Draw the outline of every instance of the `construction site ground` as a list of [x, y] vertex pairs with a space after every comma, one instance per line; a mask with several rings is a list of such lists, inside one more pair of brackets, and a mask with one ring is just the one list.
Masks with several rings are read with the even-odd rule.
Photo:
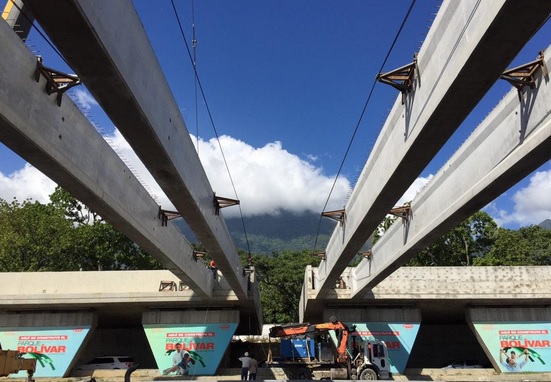
[[[498, 374], [492, 369], [469, 369], [457, 370], [429, 369], [407, 369], [404, 374], [393, 374], [391, 380], [398, 381], [430, 381], [455, 382], [488, 381], [536, 382], [551, 381], [551, 373], [518, 373]], [[130, 374], [128, 378], [130, 382], [169, 381], [195, 380], [202, 381], [231, 381], [240, 380], [240, 368], [220, 369], [217, 376], [161, 376], [158, 370], [148, 369], [139, 369]], [[125, 370], [97, 370], [92, 372], [78, 374], [67, 378], [36, 378], [36, 382], [88, 382], [93, 378], [97, 382], [120, 382], [125, 381]], [[272, 368], [260, 368], [257, 377], [257, 381], [290, 381], [282, 369]], [[0, 378], [1, 382], [22, 382], [27, 380], [20, 378], [7, 378]]]

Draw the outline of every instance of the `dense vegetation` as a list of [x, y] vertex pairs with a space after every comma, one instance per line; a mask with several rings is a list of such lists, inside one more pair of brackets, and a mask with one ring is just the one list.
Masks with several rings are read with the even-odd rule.
[[162, 269], [159, 263], [139, 247], [104, 221], [99, 216], [58, 187], [50, 197], [51, 202], [46, 205], [28, 200], [21, 203], [15, 200], [10, 203], [0, 198], [0, 272], [35, 271], [59, 271], [143, 269]]
[[[10, 203], [0, 198], [0, 272], [150, 269], [161, 269], [160, 264], [135, 244], [117, 231], [99, 216], [58, 187], [46, 205], [28, 200], [23, 202], [14, 200]], [[475, 266], [530, 265], [551, 265], [551, 231], [538, 226], [523, 227], [518, 230], [500, 229], [486, 212], [479, 211], [417, 254], [407, 265], [424, 266]], [[312, 254], [314, 236], [308, 236], [304, 227], [308, 225], [303, 221], [294, 226], [288, 217], [281, 220], [281, 228], [274, 241], [278, 243], [279, 250], [272, 250], [267, 254], [261, 252], [251, 255], [255, 268], [255, 274], [259, 283], [265, 322], [280, 323], [298, 321], [298, 306], [304, 278], [304, 269], [308, 265], [318, 266], [320, 259]], [[252, 233], [270, 241], [269, 221], [258, 218], [252, 226], [260, 228]], [[308, 245], [297, 250], [281, 247], [298, 237]], [[386, 218], [374, 235], [375, 242], [392, 223], [393, 218]], [[240, 251], [243, 263], [247, 262], [248, 253]], [[325, 244], [318, 242], [317, 248], [324, 248]]]
[[[299, 302], [305, 275], [305, 267], [308, 265], [318, 266], [320, 261], [318, 257], [312, 256], [311, 251], [305, 250], [301, 252], [295, 252], [285, 251], [281, 254], [274, 254], [270, 256], [260, 255], [253, 255], [253, 263], [255, 267], [255, 276], [259, 282], [261, 303], [263, 310], [264, 322], [271, 323], [289, 323], [298, 321], [299, 311]], [[246, 258], [243, 253], [242, 259]]]

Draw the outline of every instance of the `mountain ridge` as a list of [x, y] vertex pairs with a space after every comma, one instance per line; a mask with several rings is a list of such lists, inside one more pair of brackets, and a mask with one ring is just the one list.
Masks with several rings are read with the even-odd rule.
[[547, 230], [551, 230], [551, 219], [546, 219], [537, 225]]
[[[246, 252], [250, 250], [252, 254], [271, 254], [286, 251], [319, 250], [325, 248], [332, 233], [337, 223], [331, 219], [325, 218], [320, 219], [320, 215], [313, 212], [296, 213], [288, 211], [281, 211], [275, 215], [265, 214], [246, 217], [242, 220], [238, 217], [225, 219], [230, 234], [237, 248]], [[176, 219], [174, 223], [193, 244], [198, 241], [183, 219]]]

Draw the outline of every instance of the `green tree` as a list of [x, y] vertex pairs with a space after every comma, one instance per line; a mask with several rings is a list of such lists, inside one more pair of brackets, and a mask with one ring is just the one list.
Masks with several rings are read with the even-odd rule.
[[500, 228], [496, 232], [494, 244], [486, 256], [475, 259], [475, 265], [496, 266], [502, 266], [551, 265], [551, 231], [542, 228], [538, 226], [523, 227], [518, 230], [512, 230]]
[[373, 244], [375, 244], [384, 234], [393, 224], [398, 218], [396, 216], [392, 215], [386, 215], [382, 222], [379, 224], [377, 228], [373, 234]]
[[53, 193], [50, 196], [50, 204], [57, 210], [64, 211], [66, 218], [79, 225], [84, 224], [88, 224], [101, 219], [96, 214], [92, 213], [89, 209], [61, 187], [57, 186]]
[[[259, 255], [253, 255], [252, 259], [255, 270], [255, 277], [259, 284], [261, 301], [263, 312], [264, 322], [269, 323], [283, 323], [298, 322], [299, 316], [299, 302], [305, 275], [305, 267], [308, 265], [318, 266], [320, 261], [318, 257], [312, 255], [312, 251], [304, 250], [301, 252], [293, 252], [285, 251], [280, 254], [275, 253], [271, 256]], [[247, 264], [247, 255], [241, 253], [243, 264]]]
[[138, 246], [103, 220], [99, 216], [58, 186], [51, 196], [51, 203], [45, 204], [28, 201], [21, 203], [15, 200], [10, 204], [0, 198], [0, 271], [46, 271], [143, 269], [163, 269], [160, 264]]
[[484, 211], [478, 211], [470, 217], [462, 222], [449, 232], [438, 239], [432, 244], [422, 251], [407, 264], [413, 266], [468, 266], [473, 265], [473, 259], [481, 258], [488, 254], [494, 243], [497, 227], [497, 225], [491, 217]]
[[79, 257], [79, 269], [86, 270], [114, 270], [163, 269], [160, 263], [144, 251], [137, 245], [106, 222], [101, 221], [97, 221], [90, 225], [84, 224], [75, 228], [74, 239], [78, 244], [79, 253], [85, 255]]
[[74, 249], [71, 237], [73, 227], [71, 222], [65, 218], [64, 213], [50, 205], [45, 205], [27, 200], [21, 203], [14, 199], [10, 204], [0, 198], [0, 271], [8, 272], [19, 271], [34, 271], [65, 270], [74, 269], [75, 264], [71, 262]]

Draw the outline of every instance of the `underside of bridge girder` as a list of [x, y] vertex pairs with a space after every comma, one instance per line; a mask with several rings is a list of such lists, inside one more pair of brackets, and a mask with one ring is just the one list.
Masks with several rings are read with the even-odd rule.
[[79, 77], [123, 135], [189, 226], [223, 273], [234, 292], [242, 299], [248, 298], [246, 277], [234, 244], [222, 216], [214, 202], [215, 196], [192, 142], [180, 111], [133, 5], [130, 0], [96, 2], [79, 0], [59, 1], [54, 5], [42, 1], [26, 0], [24, 4], [31, 9], [38, 22]]
[[[344, 223], [336, 226], [325, 251], [325, 257], [314, 276], [316, 280], [316, 296], [321, 299], [325, 298], [345, 269], [367, 241], [378, 225], [483, 96], [498, 79], [514, 57], [548, 17], [551, 11], [551, 2], [534, 0], [529, 2], [517, 1], [483, 2], [451, 1], [444, 2], [417, 57], [417, 65], [412, 88], [403, 103], [402, 96], [398, 97], [346, 206]], [[404, 263], [390, 253], [380, 253], [377, 272], [381, 276], [370, 281], [370, 286], [383, 279]], [[363, 278], [369, 277], [371, 271], [366, 264], [356, 276], [359, 289], [364, 289]]]

